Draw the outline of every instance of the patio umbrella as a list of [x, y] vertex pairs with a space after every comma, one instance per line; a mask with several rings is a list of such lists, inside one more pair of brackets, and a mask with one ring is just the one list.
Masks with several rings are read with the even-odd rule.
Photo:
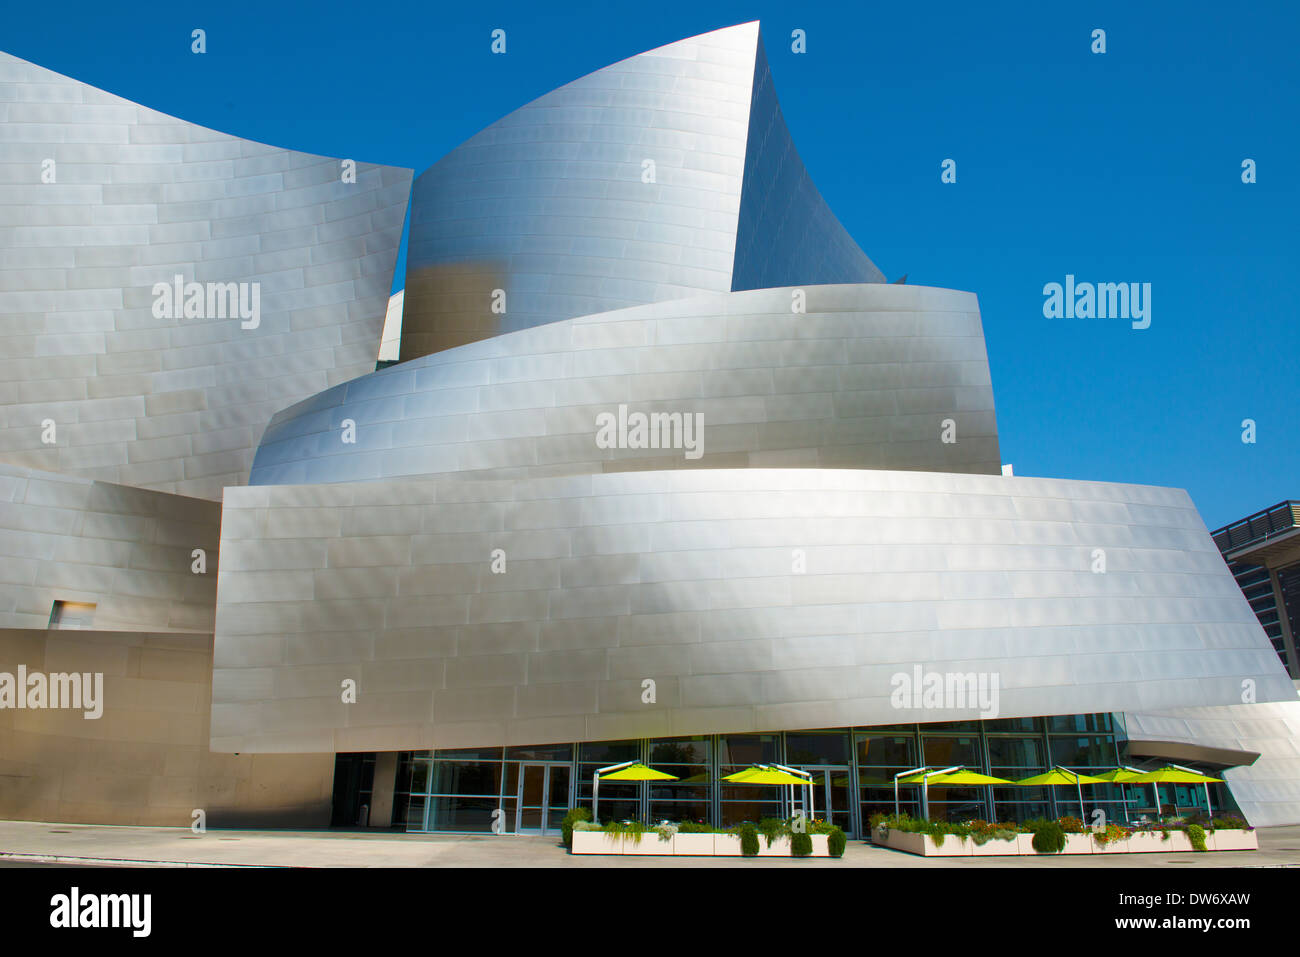
[[[1136, 769], [1125, 767], [1121, 767], [1093, 775], [1103, 782], [1122, 784], [1133, 783], [1134, 779], [1144, 773]], [[1129, 821], [1129, 803], [1127, 792], [1124, 792], [1124, 808], [1125, 820]]]
[[931, 783], [944, 786], [967, 786], [1008, 785], [1014, 783], [1008, 780], [987, 775], [958, 766], [945, 769], [919, 769], [915, 772], [896, 778], [896, 809], [897, 807], [897, 784], [920, 784], [922, 788], [922, 805], [928, 820], [928, 788]]
[[1081, 787], [1082, 783], [1096, 784], [1105, 782], [1104, 778], [1083, 775], [1060, 766], [1056, 766], [1046, 773], [1027, 778], [1014, 782], [1018, 786], [1034, 787], [1047, 786], [1063, 786], [1072, 785], [1076, 786], [1080, 807], [1080, 815], [1083, 819], [1085, 815]]
[[1151, 783], [1155, 787], [1157, 803], [1159, 808], [1158, 784], [1163, 783], [1202, 783], [1205, 787], [1207, 803], [1207, 811], [1212, 817], [1212, 809], [1210, 801], [1209, 783], [1222, 783], [1222, 779], [1212, 777], [1184, 768], [1174, 765], [1168, 765], [1153, 771], [1136, 775], [1132, 780], [1135, 783]]
[[[808, 800], [806, 807], [811, 818], [815, 813], [815, 808], [812, 803], [812, 780], [809, 772], [797, 772], [793, 769], [780, 765], [755, 765], [732, 774], [723, 776], [722, 780], [735, 784], [799, 786], [808, 788]], [[792, 805], [794, 793], [790, 794]]]
[[630, 761], [600, 769], [593, 773], [593, 821], [598, 822], [599, 785], [601, 780], [621, 782], [635, 782], [655, 780], [678, 780], [677, 777], [651, 768], [640, 762]]

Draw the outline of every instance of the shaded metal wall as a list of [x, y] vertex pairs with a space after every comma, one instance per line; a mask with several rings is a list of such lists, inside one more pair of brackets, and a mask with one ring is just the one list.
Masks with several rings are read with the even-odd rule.
[[[0, 627], [45, 629], [55, 600], [95, 604], [93, 627], [99, 631], [212, 632], [215, 612], [220, 513], [219, 503], [78, 478], [0, 465]], [[203, 550], [206, 573], [195, 573], [194, 549]]]

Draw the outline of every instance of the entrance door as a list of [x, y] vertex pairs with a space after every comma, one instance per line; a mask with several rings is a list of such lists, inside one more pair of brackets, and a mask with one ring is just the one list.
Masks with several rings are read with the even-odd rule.
[[570, 787], [570, 766], [565, 764], [525, 763], [520, 766], [519, 782], [517, 796], [517, 813], [516, 832], [523, 834], [550, 834], [559, 832], [561, 822], [569, 807]]
[[810, 769], [813, 777], [813, 792], [815, 816], [840, 827], [848, 838], [856, 836], [853, 821], [853, 804], [856, 789], [852, 786], [851, 772], [848, 767]]

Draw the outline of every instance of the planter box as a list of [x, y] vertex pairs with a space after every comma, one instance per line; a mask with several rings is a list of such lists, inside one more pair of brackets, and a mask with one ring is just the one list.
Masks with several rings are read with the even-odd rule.
[[1022, 853], [1020, 847], [1021, 843], [1019, 839], [1022, 836], [1018, 834], [1010, 840], [998, 839], [990, 839], [982, 845], [975, 845], [974, 840], [970, 841], [972, 856], [1014, 856]]
[[714, 856], [742, 857], [740, 838], [736, 835], [724, 834], [712, 834], [714, 845]]
[[1181, 851], [1191, 851], [1191, 845], [1184, 834], [1170, 832], [1167, 841], [1160, 833], [1138, 832], [1127, 838], [1103, 844], [1097, 843], [1094, 839], [1095, 852], [1104, 854], [1125, 853], [1151, 853]]
[[[972, 840], [946, 836], [942, 846], [935, 847], [932, 840], [925, 835], [877, 828], [873, 833], [873, 842], [877, 845], [926, 857], [985, 856], [1054, 856], [1100, 854], [1149, 853], [1192, 853], [1193, 847], [1185, 832], [1171, 831], [1167, 840], [1158, 833], [1134, 833], [1129, 838], [1105, 844], [1097, 843], [1092, 834], [1065, 834], [1066, 846], [1059, 855], [1040, 854], [1032, 848], [1032, 834], [1018, 834], [1014, 841], [991, 840], [977, 846]], [[1206, 834], [1206, 851], [1231, 850], [1258, 850], [1258, 840], [1256, 832], [1239, 830], [1220, 830]]]
[[666, 841], [661, 840], [657, 832], [651, 831], [642, 834], [639, 842], [630, 837], [623, 840], [623, 847], [622, 854], [626, 856], [632, 855], [641, 856], [673, 856], [673, 838]]
[[[741, 842], [738, 836], [727, 834], [676, 834], [670, 841], [662, 841], [656, 832], [645, 832], [639, 842], [598, 831], [586, 831], [574, 830], [573, 835], [572, 853], [632, 856], [716, 856], [741, 857]], [[759, 857], [791, 857], [791, 842], [788, 836], [780, 837], [768, 848], [765, 836], [759, 835]], [[811, 835], [812, 851], [811, 857], [829, 857], [829, 835]]]
[[758, 838], [759, 849], [758, 857], [790, 857], [790, 838], [786, 836], [780, 836], [775, 839], [769, 848], [767, 838], [759, 833]]
[[[709, 833], [679, 833], [674, 836], [672, 843], [672, 853], [676, 856], [715, 856], [716, 835]], [[737, 843], [737, 853], [739, 853], [738, 841]]]
[[622, 855], [624, 841], [619, 838], [597, 831], [584, 831], [574, 830], [572, 836], [572, 854], [607, 854]]
[[1207, 833], [1207, 847], [1217, 851], [1258, 850], [1258, 838], [1256, 832], [1236, 829], [1222, 829]]

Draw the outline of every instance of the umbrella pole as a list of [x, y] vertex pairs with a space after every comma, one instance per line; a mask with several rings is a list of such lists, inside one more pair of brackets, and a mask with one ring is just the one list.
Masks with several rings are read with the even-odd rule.
[[1086, 815], [1084, 809], [1081, 788], [1081, 784], [1076, 773], [1076, 786], [1078, 793], [1081, 815], [1081, 820], [1086, 821]]
[[599, 771], [593, 772], [593, 823], [598, 824], [598, 813]]

